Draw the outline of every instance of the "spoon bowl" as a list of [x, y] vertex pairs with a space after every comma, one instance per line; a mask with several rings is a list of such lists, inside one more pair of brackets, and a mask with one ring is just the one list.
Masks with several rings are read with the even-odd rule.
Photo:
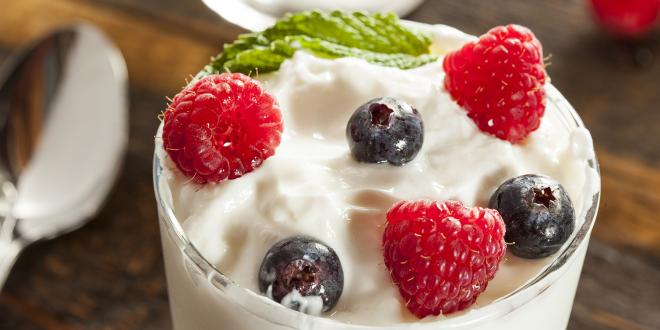
[[337, 9], [352, 11], [362, 10], [372, 12], [381, 11], [385, 12], [390, 11], [396, 12], [400, 16], [404, 16], [419, 6], [425, 0], [407, 0], [385, 1], [361, 0], [202, 0], [209, 8], [218, 14], [226, 21], [248, 31], [261, 31], [273, 25], [277, 19], [287, 13], [317, 9], [327, 11]]
[[90, 25], [80, 24], [57, 30], [27, 46], [8, 61], [0, 75], [0, 177], [4, 194], [0, 211], [0, 287], [21, 248], [34, 241], [54, 237], [82, 226], [100, 207], [107, 195], [119, 170], [128, 137], [127, 112], [127, 76], [124, 60], [112, 43], [97, 29]]

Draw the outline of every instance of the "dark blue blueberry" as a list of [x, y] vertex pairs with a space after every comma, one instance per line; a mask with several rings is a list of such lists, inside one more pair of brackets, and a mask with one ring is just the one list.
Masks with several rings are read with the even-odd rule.
[[303, 236], [297, 236], [280, 241], [272, 246], [263, 259], [259, 273], [259, 288], [261, 292], [275, 301], [295, 310], [310, 314], [318, 314], [329, 311], [337, 304], [343, 289], [343, 270], [339, 259], [334, 250], [314, 238]]
[[495, 192], [490, 199], [489, 207], [498, 210], [504, 220], [506, 227], [505, 241], [512, 244], [507, 247], [516, 256], [533, 259], [545, 257], [554, 254], [567, 240], [573, 232], [575, 224], [575, 215], [572, 203], [564, 188], [557, 182], [549, 177], [536, 175], [524, 175], [505, 181]]
[[372, 100], [358, 108], [354, 113], [347, 124], [346, 133], [350, 151], [357, 161], [369, 163], [388, 163], [399, 166], [409, 162], [417, 155], [423, 145], [424, 131], [422, 119], [418, 111], [409, 104], [391, 97], [383, 97]]

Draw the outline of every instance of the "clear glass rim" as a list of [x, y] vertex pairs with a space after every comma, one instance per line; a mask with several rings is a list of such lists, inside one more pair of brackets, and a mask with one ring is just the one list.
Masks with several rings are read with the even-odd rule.
[[[589, 166], [597, 172], [597, 188], [595, 194], [589, 197], [591, 205], [584, 213], [577, 216], [584, 216], [584, 222], [573, 233], [569, 239], [555, 255], [554, 259], [536, 276], [517, 289], [487, 305], [475, 309], [466, 314], [450, 318], [428, 322], [406, 323], [400, 323], [383, 326], [372, 326], [351, 324], [320, 316], [313, 316], [300, 313], [289, 309], [265, 298], [258, 294], [237, 284], [203, 256], [189, 239], [164, 197], [160, 188], [160, 176], [163, 169], [157, 152], [155, 151], [153, 165], [153, 183], [161, 222], [172, 235], [178, 247], [189, 261], [193, 263], [218, 290], [229, 287], [238, 288], [232, 292], [241, 295], [240, 299], [236, 299], [236, 303], [244, 309], [266, 321], [270, 321], [265, 316], [259, 315], [259, 311], [255, 310], [259, 304], [251, 304], [252, 308], [245, 306], [241, 303], [247, 299], [255, 302], [259, 301], [272, 305], [271, 308], [279, 308], [278, 313], [289, 314], [291, 319], [310, 318], [314, 319], [313, 323], [328, 326], [349, 326], [355, 329], [399, 329], [403, 327], [408, 327], [436, 325], [454, 329], [459, 328], [464, 328], [485, 323], [491, 320], [502, 317], [525, 305], [539, 294], [553, 285], [559, 276], [550, 281], [544, 283], [543, 280], [554, 275], [562, 275], [562, 268], [582, 245], [588, 243], [590, 232], [594, 224], [600, 201], [600, 174], [599, 165], [595, 154], [589, 161]], [[575, 110], [554, 86], [547, 84], [546, 89], [549, 102], [553, 102], [560, 111], [562, 117], [570, 127], [586, 127]], [[273, 321], [272, 323], [282, 326], [292, 326]], [[504, 306], [509, 303], [512, 308], [497, 308]]]

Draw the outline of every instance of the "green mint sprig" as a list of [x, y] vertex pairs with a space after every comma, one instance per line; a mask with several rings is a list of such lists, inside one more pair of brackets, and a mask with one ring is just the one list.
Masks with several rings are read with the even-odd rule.
[[273, 26], [261, 32], [241, 35], [234, 43], [224, 45], [224, 52], [214, 58], [197, 77], [227, 71], [248, 74], [256, 72], [265, 73], [278, 70], [281, 64], [299, 50], [305, 50], [319, 57], [332, 59], [343, 57], [351, 57], [360, 58], [375, 64], [403, 69], [410, 69], [435, 61], [436, 57], [429, 54], [431, 39], [429, 34], [404, 27], [397, 16], [391, 13], [368, 14], [360, 12], [344, 12], [340, 11], [326, 12], [312, 11], [291, 14], [280, 20]]

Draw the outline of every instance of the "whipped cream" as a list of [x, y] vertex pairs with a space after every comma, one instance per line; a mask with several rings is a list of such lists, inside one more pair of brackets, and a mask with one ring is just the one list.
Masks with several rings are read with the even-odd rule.
[[[258, 270], [263, 257], [269, 248], [279, 240], [299, 234], [314, 236], [336, 250], [344, 269], [344, 291], [336, 307], [324, 316], [344, 322], [369, 325], [382, 325], [418, 321], [405, 307], [383, 263], [381, 239], [386, 210], [397, 200], [449, 199], [462, 201], [466, 206], [485, 206], [491, 194], [503, 181], [519, 175], [531, 173], [547, 175], [556, 179], [564, 186], [574, 203], [579, 226], [597, 188], [597, 173], [586, 164], [594, 153], [588, 130], [568, 127], [563, 110], [556, 105], [564, 101], [556, 91], [550, 93], [546, 112], [539, 129], [530, 135], [524, 144], [514, 145], [481, 132], [443, 88], [444, 73], [440, 61], [411, 70], [382, 67], [354, 58], [320, 59], [300, 50], [274, 74], [258, 77], [280, 103], [284, 121], [283, 139], [274, 156], [265, 161], [261, 167], [239, 179], [203, 186], [192, 183], [178, 171], [159, 145], [156, 151], [166, 166], [160, 178], [162, 189], [169, 189], [173, 211], [190, 239], [205, 258], [242, 287], [258, 292]], [[374, 98], [383, 96], [400, 98], [417, 108], [424, 120], [425, 140], [422, 149], [413, 161], [402, 167], [359, 163], [351, 157], [345, 135], [346, 123], [356, 108]], [[503, 297], [537, 275], [553, 258], [527, 261], [508, 254], [486, 290], [470, 309], [449, 316], [461, 315]], [[433, 26], [434, 50], [441, 52], [454, 49], [472, 38], [446, 26]], [[440, 316], [425, 318], [422, 323], [444, 318]]]

